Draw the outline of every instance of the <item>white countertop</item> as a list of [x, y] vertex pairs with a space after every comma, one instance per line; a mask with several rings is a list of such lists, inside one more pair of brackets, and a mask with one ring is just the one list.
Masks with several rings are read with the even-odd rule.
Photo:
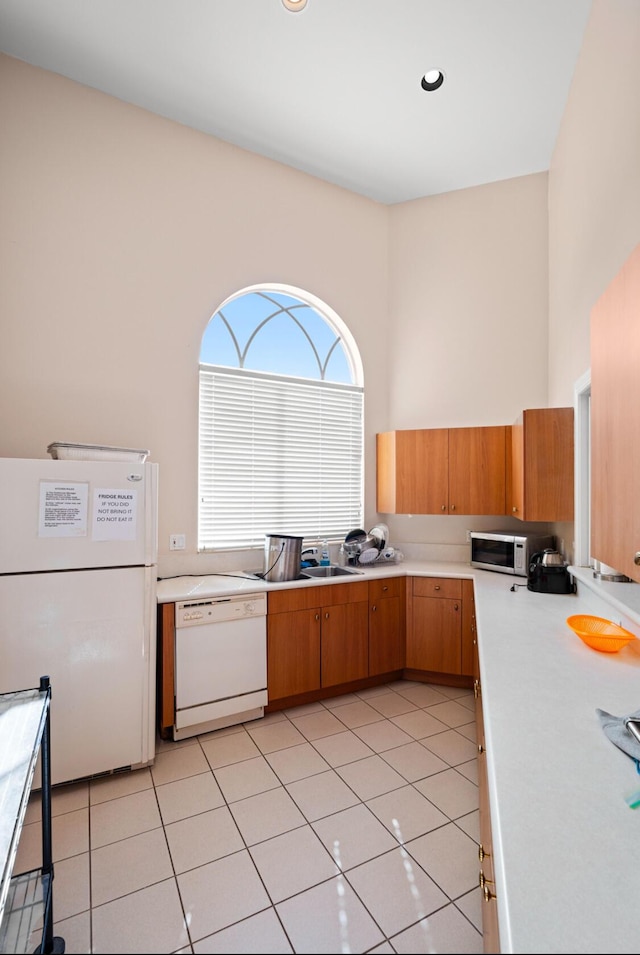
[[[613, 745], [602, 730], [595, 711], [599, 707], [619, 717], [640, 709], [640, 640], [612, 655], [587, 648], [565, 623], [571, 613], [591, 613], [620, 622], [640, 637], [640, 587], [636, 584], [610, 584], [593, 581], [591, 572], [573, 568], [578, 585], [577, 595], [547, 595], [527, 591], [525, 579], [473, 569], [468, 564], [409, 561], [364, 568], [358, 579], [402, 575], [471, 577], [474, 581], [495, 869], [502, 953], [637, 953], [640, 939], [640, 810], [632, 810], [624, 799], [640, 788], [640, 779], [633, 761]], [[158, 585], [159, 602], [299, 586], [300, 581], [271, 585], [259, 580], [213, 575], [162, 580]], [[332, 586], [351, 577], [314, 580], [312, 585]]]
[[403, 561], [398, 563], [388, 562], [349, 568], [358, 571], [352, 575], [342, 575], [330, 578], [315, 578], [310, 581], [297, 580], [279, 583], [270, 583], [244, 575], [239, 571], [232, 571], [228, 574], [219, 574], [199, 576], [184, 576], [162, 579], [158, 582], [157, 599], [159, 603], [172, 602], [199, 597], [203, 598], [250, 592], [260, 592], [296, 588], [302, 586], [329, 586], [354, 580], [366, 580], [378, 577], [417, 575], [439, 576], [474, 577], [473, 570], [469, 565], [450, 562]]
[[595, 712], [598, 707], [620, 717], [640, 708], [640, 640], [613, 654], [597, 652], [585, 646], [566, 624], [567, 615], [584, 612], [617, 619], [611, 607], [603, 604], [599, 595], [579, 580], [577, 595], [543, 595], [520, 588], [514, 593], [499, 574], [485, 574], [476, 584], [476, 610], [501, 945], [502, 952], [537, 953], [637, 952], [640, 938], [640, 812], [629, 807], [624, 798], [640, 788], [640, 779], [633, 761], [606, 738]]

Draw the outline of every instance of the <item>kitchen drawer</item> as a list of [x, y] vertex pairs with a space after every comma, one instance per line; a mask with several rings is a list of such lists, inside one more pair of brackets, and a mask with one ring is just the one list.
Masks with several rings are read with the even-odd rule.
[[454, 598], [461, 599], [462, 595], [462, 580], [458, 578], [413, 577], [413, 588], [412, 592], [414, 596], [429, 597]]
[[404, 598], [406, 591], [406, 577], [392, 577], [390, 578], [384, 578], [376, 580], [370, 580], [368, 586], [368, 594], [369, 600], [378, 600], [383, 597], [399, 597]]
[[308, 584], [304, 584], [299, 587], [269, 592], [267, 596], [268, 606], [268, 614], [310, 609], [318, 607], [330, 606], [368, 600], [367, 582], [360, 579], [343, 583], [333, 583], [321, 586], [315, 586]]

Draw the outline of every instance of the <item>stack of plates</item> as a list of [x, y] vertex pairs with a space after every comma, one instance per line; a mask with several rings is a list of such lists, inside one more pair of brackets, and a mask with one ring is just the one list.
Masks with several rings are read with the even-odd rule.
[[386, 548], [389, 535], [389, 530], [387, 524], [379, 524], [370, 529], [370, 536], [374, 538], [379, 553], [382, 553]]

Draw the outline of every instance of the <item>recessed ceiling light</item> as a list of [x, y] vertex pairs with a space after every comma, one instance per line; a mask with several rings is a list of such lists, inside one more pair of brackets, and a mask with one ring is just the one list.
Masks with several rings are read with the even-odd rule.
[[292, 12], [300, 12], [305, 8], [307, 4], [307, 0], [282, 0], [283, 6], [288, 10]]
[[421, 86], [426, 91], [433, 91], [439, 89], [442, 85], [444, 81], [444, 74], [441, 70], [435, 69], [429, 69], [423, 76], [421, 80]]

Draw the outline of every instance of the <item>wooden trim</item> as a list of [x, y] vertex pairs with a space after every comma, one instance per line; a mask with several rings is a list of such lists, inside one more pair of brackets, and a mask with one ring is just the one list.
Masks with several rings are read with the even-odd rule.
[[447, 686], [463, 688], [473, 688], [473, 678], [465, 675], [445, 674], [432, 671], [420, 670], [412, 668], [405, 668], [402, 672], [402, 678], [408, 680], [426, 683], [432, 683]]
[[172, 734], [172, 730], [175, 720], [175, 604], [171, 602], [158, 604], [157, 637], [157, 700], [156, 705], [158, 730], [162, 738], [169, 738]]
[[354, 602], [368, 599], [368, 583], [366, 579], [354, 579], [350, 578], [347, 583], [333, 583], [329, 585], [319, 586], [304, 584], [298, 587], [268, 592], [267, 597], [268, 614], [310, 609]]
[[403, 678], [403, 670], [397, 670], [384, 674], [378, 674], [373, 677], [329, 687], [326, 687], [298, 695], [278, 699], [269, 703], [265, 708], [265, 714], [322, 700], [352, 692], [388, 683]]

